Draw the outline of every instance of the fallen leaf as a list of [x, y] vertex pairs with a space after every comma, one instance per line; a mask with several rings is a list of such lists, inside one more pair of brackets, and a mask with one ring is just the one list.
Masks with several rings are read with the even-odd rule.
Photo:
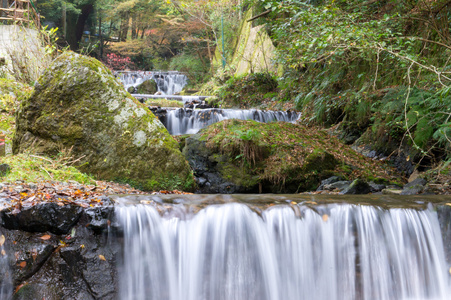
[[19, 265], [22, 269], [23, 268], [27, 265], [26, 261], [22, 261]]
[[325, 222], [327, 222], [329, 217], [327, 214], [325, 214], [322, 216], [322, 220]]
[[0, 246], [4, 246], [2, 245], [5, 243], [5, 239], [6, 240], [4, 235], [1, 235], [0, 238]]
[[295, 205], [298, 204], [294, 201], [291, 201], [292, 206], [293, 205]]
[[39, 238], [43, 240], [48, 240], [52, 237], [51, 236], [47, 234], [48, 235], [43, 235], [43, 236]]
[[16, 293], [24, 286], [28, 284], [26, 283], [22, 283], [24, 284], [21, 284], [18, 286], [17, 287], [15, 290], [15, 294]]
[[86, 247], [84, 246], [86, 245], [82, 244], [81, 243], [80, 248], [84, 249]]
[[1, 251], [2, 256], [5, 256], [6, 254], [6, 252], [3, 248]]
[[105, 257], [103, 255], [99, 255], [99, 259], [105, 261], [106, 261]]

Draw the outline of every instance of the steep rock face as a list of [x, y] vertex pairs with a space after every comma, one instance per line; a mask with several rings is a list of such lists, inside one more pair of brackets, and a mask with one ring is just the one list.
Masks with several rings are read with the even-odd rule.
[[63, 149], [71, 149], [73, 156], [79, 159], [78, 167], [83, 171], [94, 175], [101, 179], [125, 181], [146, 189], [179, 188], [190, 189], [193, 181], [189, 166], [180, 152], [177, 144], [157, 118], [144, 106], [128, 94], [107, 69], [95, 59], [69, 52], [56, 59], [39, 79], [35, 86], [35, 90], [29, 99], [23, 102], [16, 115], [17, 129], [13, 144], [13, 152], [18, 153], [30, 149], [35, 152], [55, 155]]

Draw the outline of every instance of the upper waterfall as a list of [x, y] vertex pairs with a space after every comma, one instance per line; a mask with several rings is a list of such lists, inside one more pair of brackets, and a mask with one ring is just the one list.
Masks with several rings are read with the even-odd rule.
[[119, 71], [114, 74], [119, 77], [126, 90], [130, 87], [137, 87], [142, 83], [147, 80], [154, 80], [157, 84], [158, 92], [160, 92], [164, 95], [172, 95], [180, 93], [183, 89], [187, 82], [187, 78], [185, 74], [175, 71], [137, 71], [119, 72]]

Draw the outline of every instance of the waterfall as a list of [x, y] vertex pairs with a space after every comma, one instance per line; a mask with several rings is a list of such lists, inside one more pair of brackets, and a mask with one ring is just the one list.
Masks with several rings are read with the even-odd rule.
[[168, 110], [165, 123], [164, 124], [170, 134], [174, 135], [189, 134], [197, 133], [199, 130], [212, 124], [227, 119], [254, 120], [260, 122], [265, 122], [282, 121], [291, 122], [296, 121], [299, 117], [301, 115], [295, 112], [269, 111], [263, 111], [255, 109], [248, 110], [226, 109], [198, 109], [194, 110], [190, 109], [180, 108], [181, 109]]
[[120, 274], [121, 289], [120, 299], [221, 300], [332, 300], [369, 299], [386, 300], [429, 299], [440, 300], [450, 299], [449, 277], [437, 214], [431, 209], [421, 210], [393, 208], [388, 210], [378, 207], [343, 204], [320, 205], [312, 208], [301, 205], [282, 205], [270, 207], [258, 214], [243, 204], [230, 203], [219, 205], [210, 205], [196, 213], [189, 213], [187, 209], [180, 206], [123, 205], [116, 208], [117, 219], [124, 231], [124, 254]]
[[12, 295], [12, 286], [11, 271], [9, 265], [9, 260], [8, 255], [4, 246], [5, 242], [5, 236], [0, 232], [0, 299], [9, 299], [10, 295]]
[[154, 80], [157, 84], [158, 92], [160, 92], [164, 95], [172, 95], [180, 93], [183, 89], [187, 82], [187, 76], [181, 73], [174, 71], [165, 72], [161, 71], [136, 71], [134, 72], [116, 72], [115, 75], [117, 75], [127, 91], [129, 87], [138, 87], [142, 83], [147, 80]]

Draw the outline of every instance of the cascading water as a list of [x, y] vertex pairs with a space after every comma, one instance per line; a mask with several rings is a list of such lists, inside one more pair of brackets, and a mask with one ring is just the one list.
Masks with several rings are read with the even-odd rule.
[[0, 299], [9, 299], [10, 295], [12, 295], [12, 288], [11, 273], [8, 262], [8, 255], [4, 247], [5, 240], [5, 236], [0, 232]]
[[138, 71], [134, 72], [115, 72], [126, 89], [139, 86], [142, 83], [147, 80], [154, 80], [157, 84], [158, 91], [165, 95], [173, 95], [181, 92], [184, 87], [187, 83], [187, 78], [185, 74], [173, 71], [168, 72], [158, 71]]
[[269, 208], [258, 214], [244, 204], [230, 203], [209, 206], [196, 213], [189, 213], [181, 204], [171, 206], [129, 205], [116, 208], [117, 219], [124, 230], [124, 261], [120, 271], [121, 299], [219, 300], [298, 300], [326, 300], [375, 299], [379, 300], [450, 299], [449, 279], [437, 214], [432, 209], [420, 210], [399, 208], [386, 210], [378, 207], [343, 204], [322, 205], [311, 208], [301, 205], [282, 205]]
[[295, 112], [269, 111], [263, 111], [254, 109], [248, 110], [224, 109], [196, 109], [196, 110], [180, 108], [181, 109], [168, 110], [166, 117], [165, 126], [171, 135], [192, 134], [196, 133], [201, 129], [217, 122], [228, 119], [254, 120], [260, 122], [267, 122], [280, 121], [291, 122], [296, 121], [299, 117], [301, 115]]

